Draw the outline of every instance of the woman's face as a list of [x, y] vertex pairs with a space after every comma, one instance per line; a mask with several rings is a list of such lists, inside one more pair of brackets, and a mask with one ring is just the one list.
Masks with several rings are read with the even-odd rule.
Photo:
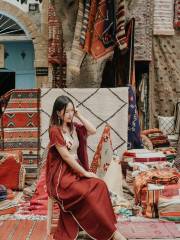
[[68, 103], [66, 108], [65, 113], [63, 108], [60, 112], [60, 116], [62, 120], [63, 118], [64, 123], [68, 123], [72, 122], [74, 115], [74, 108], [72, 103]]

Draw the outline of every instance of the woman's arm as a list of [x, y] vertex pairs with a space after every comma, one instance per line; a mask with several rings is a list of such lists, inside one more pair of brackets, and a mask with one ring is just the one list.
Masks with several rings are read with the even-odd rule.
[[80, 175], [84, 176], [85, 177], [92, 177], [99, 178], [94, 173], [86, 171], [73, 157], [69, 152], [65, 146], [61, 147], [63, 146], [56, 145], [56, 148], [64, 161], [76, 172]]
[[79, 119], [84, 126], [86, 128], [87, 132], [88, 135], [92, 135], [96, 133], [96, 129], [93, 125], [93, 124], [88, 121], [84, 116], [81, 116], [83, 115], [79, 113], [77, 109], [75, 112], [75, 116]]

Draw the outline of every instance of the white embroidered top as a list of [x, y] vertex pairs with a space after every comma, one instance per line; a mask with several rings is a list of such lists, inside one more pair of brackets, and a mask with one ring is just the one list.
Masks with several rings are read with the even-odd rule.
[[67, 133], [69, 132], [64, 133], [64, 132], [62, 133], [65, 141], [66, 142], [66, 146], [70, 153], [71, 154], [73, 155], [75, 159], [78, 159], [77, 150], [79, 146], [79, 142], [76, 130], [74, 130], [72, 134]]

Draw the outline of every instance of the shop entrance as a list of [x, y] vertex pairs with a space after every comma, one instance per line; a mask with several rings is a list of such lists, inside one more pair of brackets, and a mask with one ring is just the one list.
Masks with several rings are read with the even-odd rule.
[[15, 88], [15, 72], [1, 71], [0, 69], [0, 96], [1, 96], [10, 90]]

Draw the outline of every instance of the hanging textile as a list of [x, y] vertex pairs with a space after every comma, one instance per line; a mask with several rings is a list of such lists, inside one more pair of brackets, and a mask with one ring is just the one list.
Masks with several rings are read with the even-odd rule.
[[52, 75], [52, 87], [55, 88], [61, 88], [66, 87], [66, 77], [65, 79], [66, 73], [66, 69], [65, 65], [60, 66], [59, 64], [53, 64]]
[[82, 48], [84, 48], [85, 40], [88, 26], [88, 22], [90, 9], [90, 2], [91, 4], [90, 0], [84, 0], [84, 12], [83, 16], [82, 25], [80, 37], [80, 44]]
[[175, 0], [175, 4], [174, 11], [175, 9], [174, 18], [174, 27], [176, 28], [180, 28], [180, 0]]
[[149, 90], [148, 85], [148, 81], [149, 81], [148, 77], [148, 73], [145, 72], [141, 74], [141, 79], [139, 79], [139, 81], [137, 89], [137, 98], [138, 106], [140, 121], [141, 129], [148, 129], [149, 125], [148, 124], [149, 119], [148, 112], [149, 112], [148, 105], [149, 107], [148, 98]]
[[173, 10], [174, 4], [173, 6], [174, 1], [170, 0], [154, 0], [153, 20], [153, 34], [156, 35], [174, 35], [173, 22], [173, 16], [174, 12]]
[[152, 39], [153, 19], [153, 1], [151, 0], [133, 0], [129, 1], [126, 1], [127, 6], [126, 7], [126, 12], [127, 18], [131, 19], [131, 18], [135, 17], [135, 24], [134, 43], [134, 60], [137, 61], [142, 61], [140, 60], [147, 61], [151, 61], [152, 59]]
[[114, 54], [113, 53], [113, 52], [115, 36], [114, 11], [113, 13], [114, 5], [114, 1], [107, 1], [100, 0], [98, 4], [96, 0], [92, 0], [91, 3], [89, 14], [88, 26], [86, 34], [85, 44], [83, 50], [92, 55], [94, 59], [98, 60], [101, 59], [106, 59]]
[[114, 57], [115, 61], [116, 81], [116, 87], [125, 86], [128, 84], [130, 84], [134, 86], [135, 81], [134, 76], [134, 32], [135, 20], [133, 17], [126, 25], [125, 29], [127, 38], [127, 50], [124, 52], [120, 51], [119, 47], [115, 49], [115, 52]]
[[153, 36], [153, 55], [154, 61], [152, 61], [150, 65], [149, 82], [149, 114], [150, 120], [149, 122], [150, 126], [148, 127], [153, 127], [157, 126], [157, 115], [166, 116], [173, 116], [175, 104], [180, 93], [180, 68], [177, 56], [178, 50], [178, 46], [176, 46], [176, 36], [169, 36], [163, 37]]
[[55, 13], [55, 11], [54, 7], [50, 4], [49, 3], [48, 14], [48, 29], [49, 33], [48, 46], [48, 62], [53, 65], [52, 66], [53, 71], [52, 72], [52, 87], [56, 88], [57, 87], [63, 87], [65, 84], [65, 74], [63, 70], [63, 68], [65, 65], [66, 60], [65, 59], [65, 54], [63, 50], [63, 40], [62, 27]]
[[116, 40], [120, 50], [123, 50], [127, 48], [127, 39], [125, 29], [125, 1], [123, 0], [118, 0], [118, 6], [116, 16]]
[[85, 52], [83, 50], [80, 46], [80, 37], [82, 26], [83, 17], [83, 13], [84, 9], [83, 0], [79, 0], [79, 3], [77, 16], [75, 29], [73, 42], [72, 44], [72, 48], [70, 52], [69, 65], [68, 67], [69, 69], [72, 74], [79, 75], [80, 73], [80, 68], [82, 63], [85, 56]]
[[49, 63], [54, 64], [60, 64], [62, 61], [61, 56], [62, 58], [62, 29], [59, 21], [55, 13], [54, 7], [50, 4], [48, 10], [48, 24], [49, 30], [48, 28], [49, 33], [48, 48], [48, 59]]
[[139, 120], [136, 103], [136, 97], [134, 92], [131, 86], [129, 84], [129, 92], [128, 90], [129, 96], [129, 101], [128, 118], [128, 149], [144, 148], [143, 147], [143, 146], [140, 134], [141, 130], [140, 127]]

